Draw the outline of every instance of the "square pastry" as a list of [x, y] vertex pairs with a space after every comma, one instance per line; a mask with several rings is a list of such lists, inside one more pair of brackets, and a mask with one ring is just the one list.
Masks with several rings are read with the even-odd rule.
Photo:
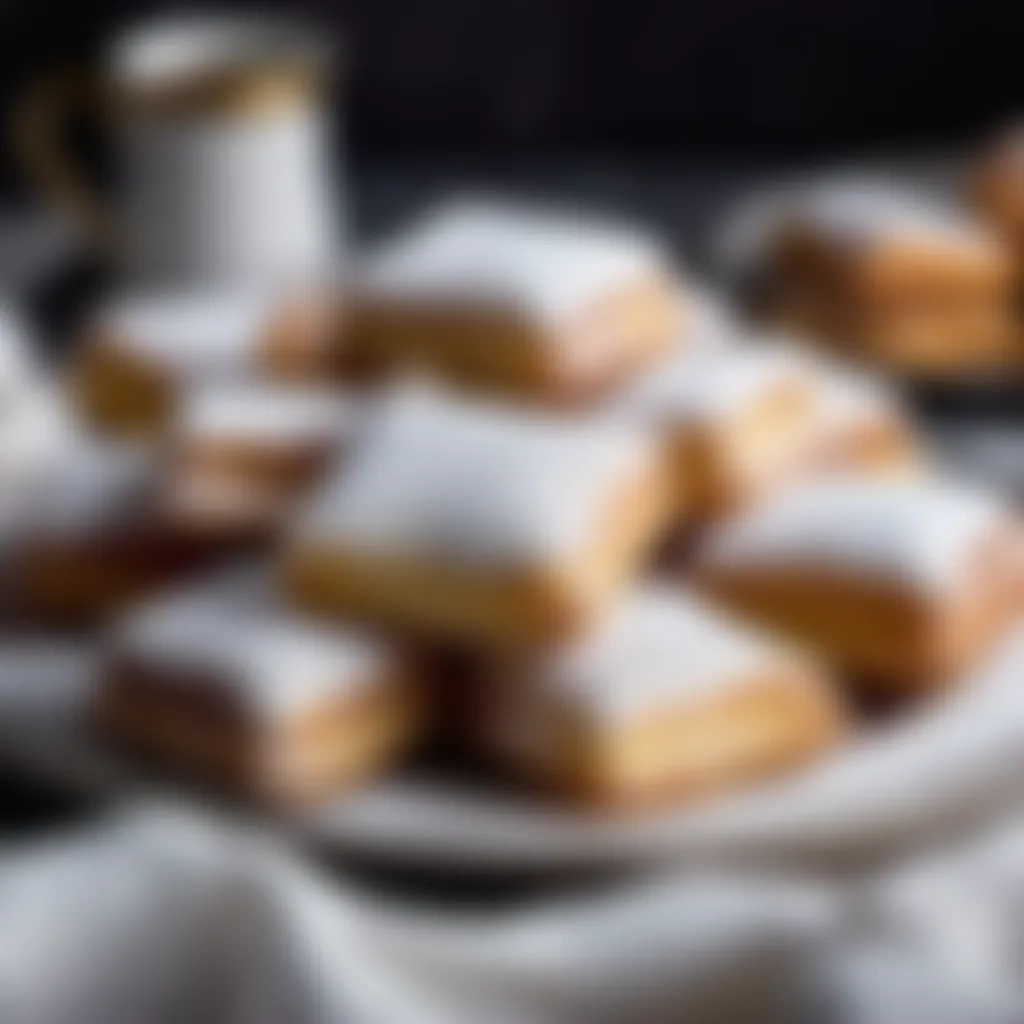
[[814, 414], [811, 419], [804, 447], [805, 476], [837, 471], [851, 475], [911, 476], [925, 472], [928, 461], [923, 442], [911, 417], [895, 393], [882, 382], [869, 376], [832, 365], [816, 366]]
[[152, 433], [170, 423], [181, 397], [195, 386], [213, 381], [251, 377], [279, 380], [322, 380], [336, 373], [338, 332], [325, 299], [311, 294], [293, 295], [267, 289], [258, 291], [160, 293], [117, 296], [105, 303], [88, 320], [71, 368], [71, 389], [85, 418], [96, 427], [115, 433]]
[[319, 625], [284, 608], [274, 594], [269, 573], [246, 567], [164, 597], [128, 615], [111, 633], [106, 669], [97, 700], [97, 720], [109, 736], [184, 775], [267, 806], [288, 808], [333, 795], [376, 772], [408, 749], [420, 721], [419, 697], [410, 664], [394, 647], [358, 628]]
[[768, 303], [777, 319], [812, 336], [843, 346], [854, 354], [909, 374], [929, 376], [974, 370], [985, 371], [1005, 364], [1017, 354], [1011, 312], [1012, 266], [1008, 251], [992, 233], [960, 214], [879, 184], [854, 182], [829, 182], [795, 196], [780, 214], [768, 238], [763, 273]]
[[201, 387], [185, 398], [171, 435], [173, 454], [165, 498], [169, 516], [200, 533], [265, 536], [274, 533], [303, 494], [346, 449], [356, 429], [358, 411], [356, 399], [320, 388], [253, 382], [233, 382]]
[[986, 494], [933, 481], [831, 478], [787, 492], [719, 527], [698, 556], [698, 576], [710, 593], [741, 612], [806, 641], [868, 684], [903, 691], [933, 687], [970, 668], [1017, 614], [1019, 598], [1019, 530], [1010, 512]]
[[802, 355], [783, 347], [750, 344], [689, 357], [686, 352], [653, 371], [627, 389], [613, 407], [616, 414], [651, 427], [664, 440], [672, 467], [677, 504], [686, 518], [709, 519], [751, 503], [789, 480], [797, 467], [815, 411], [815, 382]]
[[625, 596], [585, 634], [543, 652], [506, 663], [484, 682], [482, 705], [475, 725], [480, 746], [518, 775], [564, 797], [592, 804], [615, 806], [684, 799], [758, 780], [818, 757], [843, 734], [845, 715], [828, 681], [807, 657], [739, 625], [687, 593], [650, 583]]
[[379, 377], [410, 366], [470, 388], [548, 402], [575, 402], [612, 387], [671, 347], [680, 329], [679, 299], [665, 257], [656, 243], [635, 231], [603, 224], [580, 216], [506, 203], [468, 200], [447, 203], [373, 252], [363, 265], [356, 287], [350, 330], [351, 358], [364, 374]]
[[18, 542], [12, 555], [9, 578], [11, 609], [15, 616], [67, 625], [91, 623], [154, 588], [183, 577], [222, 552], [223, 546], [185, 532], [160, 512], [156, 498], [163, 463], [151, 447], [128, 442], [108, 443], [81, 437], [66, 446], [49, 465], [24, 505]]
[[668, 513], [667, 479], [657, 448], [640, 432], [618, 424], [544, 416], [446, 398], [429, 392], [403, 389], [383, 402], [365, 424], [359, 443], [298, 516], [285, 556], [287, 580], [296, 600], [317, 610], [368, 616], [426, 632], [491, 642], [527, 642], [576, 628], [607, 601], [652, 544]]

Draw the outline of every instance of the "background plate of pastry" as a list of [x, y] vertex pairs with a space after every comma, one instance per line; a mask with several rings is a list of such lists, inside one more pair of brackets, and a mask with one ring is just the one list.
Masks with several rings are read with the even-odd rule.
[[969, 163], [938, 162], [882, 173], [868, 169], [838, 170], [766, 186], [742, 199], [725, 217], [712, 242], [712, 258], [751, 317], [794, 331], [829, 351], [890, 374], [926, 413], [947, 414], [1014, 412], [1024, 390], [1024, 338], [1020, 310], [1021, 253], [1020, 228], [1006, 197], [1024, 192], [1022, 177], [1005, 152], [1021, 144], [1019, 137], [998, 140]]

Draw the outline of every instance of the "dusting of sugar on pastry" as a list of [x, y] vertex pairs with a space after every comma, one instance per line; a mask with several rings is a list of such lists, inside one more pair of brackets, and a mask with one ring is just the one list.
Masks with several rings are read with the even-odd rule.
[[38, 533], [74, 535], [113, 523], [137, 510], [152, 492], [158, 466], [153, 448], [131, 442], [107, 442], [81, 437], [60, 451], [59, 456], [48, 465], [44, 476], [33, 496], [29, 529]]
[[525, 205], [484, 200], [452, 201], [429, 213], [407, 232], [380, 247], [367, 260], [361, 272], [361, 285], [371, 294], [393, 298], [477, 303], [519, 310], [543, 320], [569, 316], [611, 289], [662, 273], [666, 262], [657, 244], [637, 231], [605, 224], [568, 213], [557, 213]]
[[819, 366], [817, 370], [814, 409], [814, 430], [820, 435], [834, 435], [862, 424], [883, 421], [900, 421], [904, 415], [897, 397], [883, 382], [863, 373], [831, 366]]
[[685, 326], [677, 341], [677, 348], [688, 351], [693, 354], [704, 354], [734, 347], [742, 342], [747, 333], [738, 321], [723, 297], [705, 285], [687, 282], [687, 286], [679, 292], [678, 300], [682, 311], [681, 319]]
[[808, 567], [897, 582], [919, 589], [944, 592], [958, 583], [977, 547], [1006, 521], [1009, 514], [996, 499], [979, 491], [930, 481], [852, 479], [844, 477], [809, 483], [757, 507], [722, 526], [709, 540], [701, 557], [712, 570], [787, 566]]
[[280, 296], [271, 291], [246, 290], [218, 293], [186, 292], [181, 293], [124, 295], [111, 298], [93, 317], [94, 328], [107, 342], [117, 345], [141, 361], [188, 380], [240, 374], [254, 369], [260, 346], [273, 313], [280, 303]]
[[841, 180], [822, 183], [799, 194], [794, 203], [795, 215], [842, 242], [857, 243], [875, 237], [904, 237], [934, 244], [973, 248], [991, 246], [991, 239], [981, 227], [959, 212], [936, 201], [929, 201], [893, 184], [865, 179]]
[[403, 556], [423, 556], [470, 565], [541, 565], [579, 552], [587, 545], [611, 498], [649, 466], [655, 456], [649, 441], [637, 430], [596, 420], [575, 421], [454, 399], [424, 390], [400, 389], [381, 404], [367, 424], [362, 438], [340, 472], [316, 493], [298, 520], [298, 537]]
[[378, 682], [393, 664], [390, 651], [380, 640], [354, 628], [321, 626], [282, 607], [276, 600], [269, 571], [245, 568], [171, 594], [134, 612], [116, 627], [115, 648], [122, 654], [161, 669], [161, 678], [192, 683], [198, 674], [213, 687], [224, 687], [247, 707], [272, 720], [324, 699], [353, 696]]
[[198, 388], [186, 398], [179, 416], [177, 434], [183, 441], [235, 441], [288, 446], [331, 442], [342, 438], [352, 426], [357, 413], [357, 402], [353, 399], [327, 390], [256, 382], [231, 382]]
[[795, 654], [705, 605], [696, 596], [651, 584], [628, 595], [590, 632], [546, 656], [533, 668], [527, 685], [538, 685], [545, 696], [589, 718], [614, 721], [708, 697], [723, 688], [742, 686], [797, 662]]
[[800, 354], [783, 347], [767, 346], [746, 346], [692, 355], [681, 353], [647, 374], [621, 396], [617, 408], [620, 413], [653, 423], [668, 426], [692, 423], [716, 423], [741, 414], [764, 398], [770, 397], [782, 388], [811, 386], [811, 376]]

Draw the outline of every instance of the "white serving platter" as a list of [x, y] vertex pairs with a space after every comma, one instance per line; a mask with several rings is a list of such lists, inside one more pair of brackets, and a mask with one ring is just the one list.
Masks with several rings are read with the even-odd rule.
[[[487, 873], [616, 867], [682, 860], [781, 864], [889, 855], [897, 848], [941, 828], [954, 828], [995, 801], [1009, 800], [1024, 784], [1024, 628], [1023, 624], [960, 686], [850, 744], [828, 760], [784, 780], [727, 798], [633, 817], [566, 810], [537, 797], [476, 786], [466, 781], [419, 772], [395, 777], [282, 824], [298, 841], [343, 854], [357, 854], [408, 867]], [[38, 780], [101, 797], [143, 792], [153, 783], [104, 750], [82, 725], [92, 658], [86, 647], [35, 646], [14, 640], [0, 647], [0, 764]]]

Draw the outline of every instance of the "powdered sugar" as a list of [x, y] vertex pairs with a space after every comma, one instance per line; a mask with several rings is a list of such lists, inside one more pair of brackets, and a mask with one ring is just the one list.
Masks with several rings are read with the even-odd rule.
[[386, 671], [394, 665], [390, 651], [381, 641], [354, 628], [324, 627], [290, 612], [276, 601], [268, 572], [248, 567], [191, 587], [149, 605], [129, 616], [116, 630], [116, 647], [123, 653], [161, 669], [161, 678], [193, 680], [198, 673], [214, 687], [225, 687], [247, 707], [273, 720], [325, 699], [352, 696], [381, 681]]
[[603, 723], [705, 698], [724, 687], [741, 686], [794, 662], [796, 657], [781, 646], [745, 628], [707, 606], [691, 594], [649, 584], [624, 597], [617, 606], [588, 633], [542, 659], [532, 668], [529, 683], [538, 686], [545, 696]]
[[683, 352], [648, 374], [621, 397], [618, 409], [622, 414], [666, 426], [696, 423], [718, 423], [743, 413], [761, 400], [775, 395], [780, 389], [800, 388], [811, 389], [811, 377], [808, 367], [798, 353], [784, 347], [748, 345], [690, 356]]
[[102, 337], [121, 347], [144, 364], [154, 366], [176, 377], [190, 380], [239, 375], [252, 370], [272, 315], [280, 304], [280, 297], [270, 289], [212, 293], [188, 292], [161, 294], [130, 294], [112, 297], [93, 317], [94, 330]]
[[602, 224], [578, 215], [541, 210], [528, 206], [484, 200], [454, 200], [429, 213], [412, 230], [384, 245], [365, 263], [362, 285], [374, 295], [495, 305], [551, 321], [571, 314], [612, 288], [662, 272], [665, 260], [657, 244], [636, 231]]
[[860, 576], [893, 581], [918, 590], [944, 592], [959, 581], [977, 547], [1009, 517], [1005, 509], [994, 498], [977, 491], [932, 481], [874, 480], [843, 477], [810, 483], [757, 507], [721, 527], [710, 539], [702, 557], [712, 569], [790, 566], [822, 568]]
[[357, 412], [357, 400], [324, 389], [308, 388], [253, 382], [217, 383], [198, 389], [186, 398], [179, 418], [177, 434], [185, 442], [242, 442], [274, 447], [335, 442], [342, 439], [353, 427]]
[[431, 392], [402, 390], [383, 404], [367, 427], [365, 438], [339, 472], [316, 494], [300, 519], [298, 537], [399, 555], [411, 555], [488, 566], [544, 565], [583, 550], [609, 505], [626, 481], [636, 478], [654, 456], [648, 441], [631, 429], [601, 422], [558, 419], [442, 397]]

